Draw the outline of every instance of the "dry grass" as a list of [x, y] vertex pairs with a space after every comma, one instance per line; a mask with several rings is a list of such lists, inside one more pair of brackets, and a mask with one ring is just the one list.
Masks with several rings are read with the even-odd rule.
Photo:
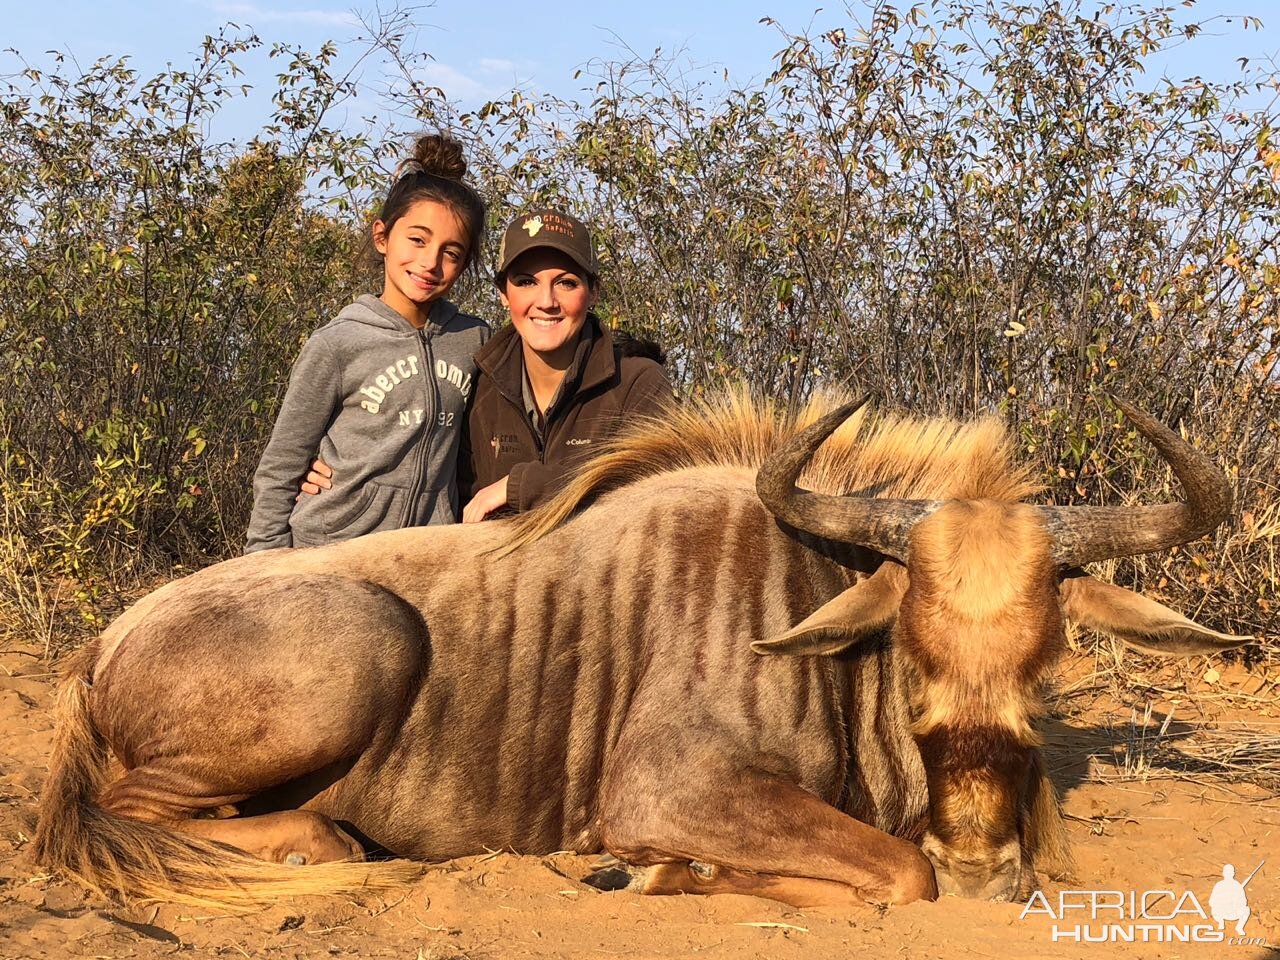
[[1200, 783], [1250, 784], [1268, 791], [1272, 797], [1280, 796], [1280, 730], [1259, 730], [1255, 725], [1236, 724], [1225, 727], [1197, 727], [1189, 732], [1170, 733], [1173, 714], [1169, 713], [1158, 726], [1148, 724], [1151, 719], [1149, 706], [1140, 725], [1135, 710], [1126, 733], [1119, 738], [1110, 757], [1095, 754], [1093, 759], [1101, 761], [1111, 760], [1115, 774], [1102, 780], [1126, 780], [1177, 779]]
[[63, 594], [63, 582], [38, 576], [37, 555], [25, 533], [29, 529], [21, 498], [3, 496], [0, 501], [0, 642], [7, 646], [14, 642], [37, 645], [42, 649], [44, 659], [48, 662], [60, 635], [59, 625]]
[[[1088, 779], [1100, 782], [1166, 780], [1171, 779], [1202, 784], [1231, 785], [1249, 784], [1267, 791], [1271, 797], [1280, 796], [1280, 720], [1221, 720], [1221, 708], [1262, 707], [1272, 715], [1280, 714], [1280, 687], [1272, 681], [1263, 696], [1232, 691], [1189, 693], [1176, 681], [1166, 678], [1153, 685], [1145, 675], [1125, 674], [1132, 685], [1119, 691], [1131, 704], [1136, 693], [1143, 703], [1130, 706], [1127, 721], [1108, 719], [1084, 752]], [[1073, 728], [1089, 730], [1089, 717], [1116, 715], [1117, 674], [1096, 670], [1067, 685], [1050, 700], [1058, 716], [1068, 718]], [[1158, 708], [1152, 697], [1171, 705]]]

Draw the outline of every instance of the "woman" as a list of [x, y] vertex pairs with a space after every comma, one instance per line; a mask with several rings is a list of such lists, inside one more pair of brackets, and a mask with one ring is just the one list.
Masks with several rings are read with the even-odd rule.
[[[540, 208], [518, 216], [504, 231], [494, 280], [512, 321], [475, 355], [479, 375], [459, 454], [458, 487], [464, 503], [463, 522], [476, 522], [503, 512], [529, 510], [555, 495], [573, 469], [632, 416], [659, 415], [672, 400], [672, 388], [662, 368], [660, 352], [617, 343], [591, 310], [600, 294], [598, 268], [589, 231], [581, 221], [560, 211]], [[317, 460], [301, 490], [315, 494], [333, 484], [327, 464]]]
[[[486, 209], [476, 192], [463, 181], [466, 170], [460, 143], [430, 134], [419, 139], [372, 225], [372, 242], [383, 261], [383, 288], [380, 296], [363, 295], [310, 337], [297, 359], [273, 431], [254, 478], [254, 506], [247, 534], [246, 553], [276, 547], [315, 545], [415, 524], [453, 522], [457, 519], [456, 462], [475, 367], [471, 355], [488, 339], [486, 323], [460, 312], [444, 298], [479, 249]], [[339, 480], [323, 498], [298, 498], [296, 488], [316, 452], [335, 469]]]
[[599, 275], [588, 228], [580, 221], [557, 210], [543, 209], [520, 215], [506, 228], [494, 279], [512, 322], [475, 355], [480, 374], [459, 461], [459, 488], [464, 501], [463, 522], [476, 522], [504, 509], [524, 511], [541, 504], [559, 490], [568, 474], [629, 417], [660, 414], [673, 395], [661, 365], [648, 357], [624, 355], [591, 310], [599, 295]]

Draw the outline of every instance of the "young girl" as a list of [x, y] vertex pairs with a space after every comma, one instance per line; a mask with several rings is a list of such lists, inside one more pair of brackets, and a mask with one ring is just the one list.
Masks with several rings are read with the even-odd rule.
[[[295, 363], [283, 404], [254, 479], [254, 503], [245, 552], [278, 547], [318, 545], [386, 529], [457, 521], [459, 508], [455, 466], [464, 417], [476, 370], [472, 356], [489, 337], [486, 323], [460, 312], [443, 297], [478, 254], [486, 212], [477, 192], [463, 181], [466, 170], [460, 144], [449, 138], [429, 134], [419, 139], [372, 227], [373, 245], [384, 261], [384, 287], [380, 296], [363, 295], [310, 337]], [[334, 483], [323, 497], [297, 497], [298, 487], [316, 453], [334, 470]]]

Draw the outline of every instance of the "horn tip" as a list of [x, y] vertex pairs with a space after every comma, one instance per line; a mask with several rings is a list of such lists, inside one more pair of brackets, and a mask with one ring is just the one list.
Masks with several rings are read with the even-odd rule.
[[876, 393], [873, 391], [865, 394], [860, 398], [842, 405], [838, 410], [841, 420], [846, 419], [863, 408], [876, 398]]
[[1144, 435], [1150, 437], [1152, 433], [1159, 431], [1167, 431], [1171, 429], [1150, 413], [1130, 401], [1115, 394], [1108, 392], [1106, 395], [1112, 402], [1137, 429]]
[[1124, 413], [1126, 417], [1132, 419], [1137, 408], [1134, 404], [1116, 393], [1109, 391], [1105, 391], [1104, 395], [1110, 402]]

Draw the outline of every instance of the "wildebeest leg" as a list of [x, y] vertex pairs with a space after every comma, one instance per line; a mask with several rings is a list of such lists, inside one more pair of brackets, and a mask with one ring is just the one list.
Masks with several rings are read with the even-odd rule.
[[301, 864], [341, 860], [362, 860], [364, 852], [360, 844], [325, 815], [310, 810], [291, 810], [245, 818], [184, 820], [171, 823], [172, 828], [193, 835], [227, 844], [266, 860], [294, 864]]
[[[378, 768], [391, 746], [425, 669], [428, 645], [421, 617], [400, 599], [373, 584], [314, 575], [290, 581], [278, 577], [250, 583], [236, 600], [208, 610], [160, 610], [134, 628], [94, 684], [95, 722], [128, 770], [99, 794], [97, 805], [112, 813], [224, 843], [271, 861], [305, 863], [360, 857], [362, 848], [326, 814], [339, 815], [351, 774]], [[219, 808], [280, 792], [281, 805], [306, 804], [303, 810], [266, 809], [259, 816], [201, 819]], [[361, 808], [377, 825], [379, 808], [367, 802]], [[292, 796], [288, 786], [306, 782], [308, 795]]]
[[868, 900], [856, 888], [834, 881], [740, 871], [716, 865], [697, 862], [673, 862], [642, 869], [631, 889], [646, 895], [709, 894], [731, 893], [763, 897], [799, 907], [831, 906], [848, 907], [866, 906]]
[[[221, 777], [216, 769], [199, 770], [199, 758], [189, 756], [161, 757], [128, 771], [108, 786], [99, 799], [99, 805], [110, 812], [147, 822], [159, 823], [186, 834], [223, 843], [269, 861], [300, 864], [363, 858], [363, 851], [359, 844], [324, 814], [310, 810], [289, 810], [248, 817], [197, 818], [199, 814], [244, 801], [256, 790], [225, 793], [218, 788]], [[242, 767], [234, 772], [235, 787], [253, 786], [255, 780], [265, 784], [277, 776], [271, 769], [255, 771]]]
[[647, 765], [616, 771], [607, 785], [602, 810], [602, 834], [606, 850], [633, 864], [657, 866], [642, 877], [639, 891], [653, 894], [736, 892], [771, 897], [798, 907], [872, 902], [893, 904], [937, 897], [932, 867], [916, 846], [851, 818], [785, 778], [755, 770], [719, 764], [716, 770], [699, 764], [700, 776], [695, 782], [658, 773], [658, 765]]
[[605, 893], [626, 889], [647, 895], [702, 894], [734, 893], [769, 898], [797, 906], [863, 906], [866, 902], [853, 887], [838, 882], [799, 877], [781, 877], [776, 875], [752, 873], [695, 861], [677, 861], [642, 867], [616, 862], [612, 865], [594, 870], [583, 882]]

